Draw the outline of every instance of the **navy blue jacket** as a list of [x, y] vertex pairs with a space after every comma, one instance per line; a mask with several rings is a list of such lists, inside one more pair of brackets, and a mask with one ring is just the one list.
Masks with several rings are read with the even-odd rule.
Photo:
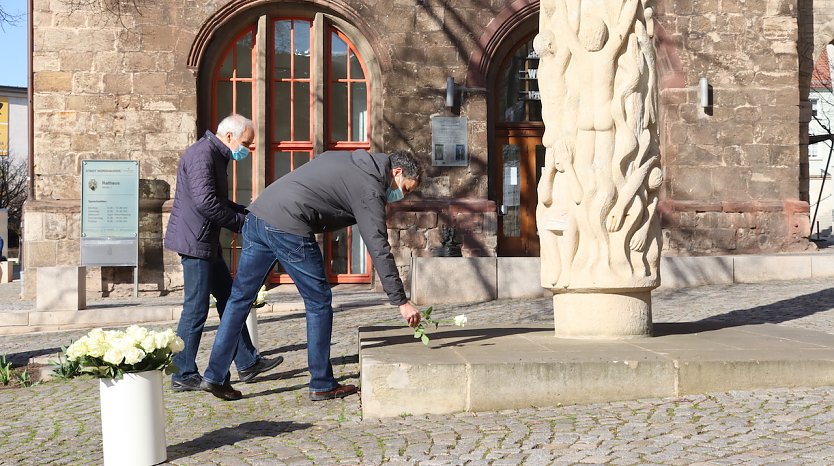
[[248, 208], [253, 214], [280, 230], [302, 236], [310, 236], [316, 233], [329, 232], [356, 224], [365, 243], [381, 282], [391, 304], [400, 305], [408, 302], [389, 246], [386, 223], [386, 191], [391, 182], [390, 176], [391, 162], [387, 155], [380, 153], [372, 154], [360, 149], [352, 152], [344, 151], [331, 151], [323, 153], [269, 185]]
[[241, 231], [245, 217], [245, 208], [228, 200], [228, 192], [227, 167], [231, 157], [231, 150], [208, 130], [202, 138], [186, 149], [178, 164], [176, 189], [174, 201], [163, 244], [166, 248], [187, 256], [213, 260], [219, 258], [220, 248], [219, 240], [221, 227], [237, 232]]

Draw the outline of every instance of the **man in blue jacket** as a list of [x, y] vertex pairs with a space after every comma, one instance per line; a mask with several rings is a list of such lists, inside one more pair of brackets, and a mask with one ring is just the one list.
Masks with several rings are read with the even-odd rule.
[[[218, 312], [222, 320], [232, 285], [232, 279], [228, 268], [221, 254], [220, 239], [221, 227], [240, 233], [246, 214], [244, 207], [228, 200], [227, 166], [230, 160], [241, 160], [249, 155], [249, 147], [254, 139], [254, 128], [251, 121], [241, 115], [231, 115], [220, 122], [216, 135], [207, 130], [202, 138], [187, 149], [178, 163], [176, 193], [164, 241], [165, 248], [179, 253], [183, 269], [184, 293], [183, 308], [176, 334], [183, 339], [185, 346], [183, 351], [175, 355], [173, 361], [178, 370], [172, 377], [172, 389], [176, 391], [199, 390], [202, 380], [195, 361], [208, 311], [210, 294], [215, 297]], [[283, 361], [282, 357], [270, 359], [260, 357], [253, 345], [245, 327], [239, 331], [235, 361], [241, 381], [250, 382], [259, 373], [272, 369]]]
[[388, 242], [386, 222], [386, 204], [400, 200], [419, 186], [423, 169], [409, 152], [396, 152], [391, 155], [355, 150], [325, 152], [274, 182], [250, 205], [242, 233], [245, 244], [226, 310], [219, 327], [203, 382], [203, 389], [226, 401], [240, 399], [243, 395], [229, 384], [229, 368], [235, 354], [248, 311], [261, 285], [277, 260], [291, 277], [304, 301], [306, 309], [308, 366], [310, 374], [309, 395], [313, 401], [344, 397], [358, 391], [354, 385], [339, 385], [334, 377], [330, 357], [333, 314], [331, 290], [324, 271], [322, 255], [314, 235], [321, 232], [334, 231], [356, 223], [391, 304], [398, 306], [401, 315], [409, 325], [416, 326], [420, 321], [420, 313], [407, 299]]

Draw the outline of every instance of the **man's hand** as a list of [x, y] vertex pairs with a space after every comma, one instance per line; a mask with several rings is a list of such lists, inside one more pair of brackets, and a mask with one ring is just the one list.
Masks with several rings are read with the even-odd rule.
[[399, 306], [400, 313], [409, 326], [414, 327], [420, 323], [421, 319], [421, 315], [418, 309], [414, 305], [408, 302]]

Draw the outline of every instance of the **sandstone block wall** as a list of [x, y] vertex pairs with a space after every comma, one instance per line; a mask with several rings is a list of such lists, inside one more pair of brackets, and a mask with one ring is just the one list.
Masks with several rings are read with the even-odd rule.
[[[684, 255], [805, 248], [807, 189], [798, 181], [808, 174], [800, 143], [801, 86], [796, 40], [818, 40], [801, 25], [818, 19], [815, 1], [812, 21], [804, 16], [795, 0], [659, 0], [657, 7], [658, 66], [661, 70], [661, 119], [665, 180], [662, 209], [668, 252]], [[162, 237], [175, 184], [176, 165], [181, 153], [198, 136], [198, 73], [187, 65], [189, 52], [203, 26], [219, 12], [273, 7], [268, 2], [211, 0], [198, 7], [188, 2], [143, 2], [142, 14], [122, 17], [125, 26], [89, 11], [70, 12], [64, 0], [34, 0], [35, 197], [27, 204], [25, 217], [26, 267], [78, 264], [81, 159], [140, 159], [142, 208], [140, 290], [157, 293], [182, 286], [178, 257], [161, 249]], [[463, 92], [459, 107], [449, 111], [444, 106], [446, 76], [460, 83], [473, 82], [468, 60], [478, 50], [480, 37], [505, 10], [525, 0], [424, 0], [346, 0], [338, 2], [311, 0], [308, 5], [348, 19], [365, 32], [381, 63], [383, 96], [381, 141], [374, 141], [384, 151], [408, 148], [423, 157], [429, 169], [419, 198], [397, 207], [389, 225], [392, 247], [404, 272], [412, 255], [429, 254], [439, 243], [441, 225], [457, 226], [465, 255], [495, 255], [497, 221], [491, 188], [486, 92], [474, 88]], [[470, 166], [432, 169], [429, 162], [430, 118], [434, 114], [469, 117]], [[128, 293], [133, 289], [130, 269], [90, 269], [87, 282], [98, 293]], [[700, 76], [707, 76], [714, 88], [712, 115], [698, 110], [696, 87]], [[35, 283], [27, 278], [24, 294], [32, 296]]]
[[[658, 60], [663, 84], [660, 98], [662, 156], [665, 169], [665, 182], [661, 206], [666, 250], [674, 254], [705, 254], [778, 251], [808, 249], [807, 185], [802, 189], [800, 179], [807, 176], [807, 152], [800, 149], [800, 107], [797, 4], [793, 1], [769, 1], [667, 0], [658, 3], [659, 43]], [[711, 107], [705, 110], [699, 106], [698, 83], [701, 77], [708, 78], [711, 88]]]
[[[87, 159], [139, 159], [141, 163], [143, 213], [149, 217], [140, 227], [142, 237], [140, 291], [160, 292], [181, 286], [180, 263], [175, 254], [162, 250], [162, 235], [175, 185], [176, 164], [182, 151], [197, 138], [198, 86], [196, 71], [186, 65], [188, 54], [202, 25], [229, 2], [213, 0], [200, 9], [183, 2], [143, 2], [141, 14], [123, 16], [124, 26], [91, 11], [71, 12], [62, 0], [35, 0], [34, 106], [35, 118], [35, 197], [27, 206], [27, 227], [24, 240], [31, 245], [24, 265], [33, 268], [43, 265], [70, 265], [79, 263], [80, 160]], [[470, 167], [431, 169], [428, 155], [431, 138], [429, 114], [445, 114], [445, 78], [452, 75], [459, 84], [466, 80], [467, 62], [477, 35], [503, 6], [503, 2], [458, 1], [453, 3], [392, 0], [376, 1], [371, 9], [367, 1], [353, 0], [338, 5], [317, 1], [310, 4], [338, 15], [348, 11], [361, 18], [367, 31], [373, 31], [379, 61], [389, 64], [383, 80], [384, 97], [382, 150], [409, 149], [425, 158], [428, 172], [421, 195], [427, 199], [467, 198], [484, 200], [488, 197], [486, 107], [484, 95], [468, 96], [456, 111], [470, 119]], [[418, 229], [391, 227], [399, 263], [408, 266], [411, 251], [431, 250], [437, 219], [418, 210], [412, 214], [421, 218]], [[90, 292], [128, 294], [132, 289], [132, 271], [90, 268]], [[485, 229], [468, 220], [469, 227], [460, 230], [468, 254], [495, 255], [494, 225], [491, 239], [483, 239]], [[34, 291], [34, 280], [27, 280], [24, 295], [31, 296]], [[44, 234], [43, 225], [66, 233]]]

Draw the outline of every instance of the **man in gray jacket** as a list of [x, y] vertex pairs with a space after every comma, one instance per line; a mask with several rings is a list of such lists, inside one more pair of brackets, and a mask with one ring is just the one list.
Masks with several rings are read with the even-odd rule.
[[420, 321], [420, 312], [407, 299], [388, 242], [386, 222], [386, 203], [398, 201], [417, 188], [421, 180], [422, 169], [411, 153], [400, 151], [390, 155], [357, 150], [325, 152], [271, 184], [250, 206], [243, 229], [244, 247], [226, 310], [219, 327], [203, 382], [203, 389], [224, 400], [236, 400], [243, 396], [229, 384], [229, 370], [249, 308], [262, 284], [277, 260], [293, 280], [305, 303], [306, 310], [308, 366], [311, 377], [308, 394], [313, 401], [344, 397], [358, 391], [354, 385], [339, 385], [333, 375], [330, 354], [333, 313], [331, 290], [325, 274], [322, 255], [313, 234], [337, 230], [356, 223], [391, 304], [398, 306], [401, 315], [409, 325], [416, 326]]
[[[210, 294], [216, 298], [218, 314], [223, 315], [232, 285], [230, 272], [220, 252], [220, 231], [222, 227], [239, 233], [245, 218], [245, 208], [229, 200], [226, 170], [230, 159], [241, 160], [247, 156], [254, 137], [254, 129], [251, 121], [241, 115], [232, 115], [220, 121], [216, 135], [207, 130], [203, 137], [187, 149], [179, 161], [177, 173], [177, 184], [174, 201], [164, 240], [165, 247], [179, 253], [183, 270], [184, 294], [183, 310], [177, 328], [177, 334], [185, 343], [184, 350], [174, 356], [173, 361], [178, 370], [172, 377], [172, 390], [177, 391], [200, 390], [201, 378], [195, 361], [208, 311]], [[241, 381], [249, 382], [259, 373], [273, 368], [283, 361], [282, 357], [267, 359], [259, 356], [251, 341], [247, 331], [243, 327], [235, 361]]]

